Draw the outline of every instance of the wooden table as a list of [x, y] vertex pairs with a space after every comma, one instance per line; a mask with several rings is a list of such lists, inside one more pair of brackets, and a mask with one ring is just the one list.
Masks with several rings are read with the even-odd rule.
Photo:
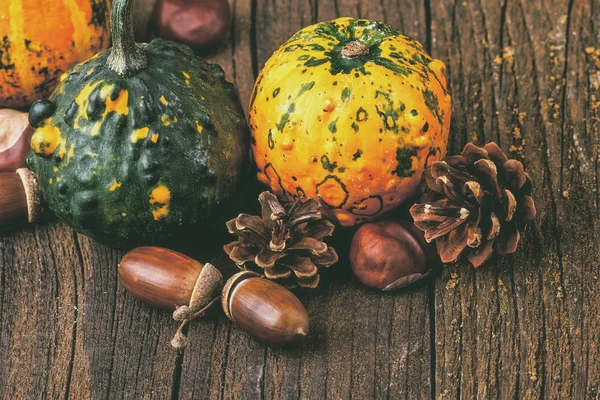
[[0, 237], [0, 388], [3, 398], [129, 398], [186, 399], [249, 398], [412, 398], [598, 398], [600, 392], [600, 210], [599, 205], [600, 7], [598, 0], [380, 0], [294, 1], [234, 0], [231, 39], [210, 61], [221, 63], [246, 103], [255, 77], [272, 52], [302, 26], [344, 15], [383, 20], [423, 42], [430, 52], [447, 63], [453, 104], [451, 151], [459, 151], [466, 142], [496, 141], [513, 156], [524, 161], [533, 181], [539, 217], [526, 233], [517, 253], [476, 270], [465, 264], [447, 265], [435, 281], [404, 293], [383, 295], [363, 289], [350, 278], [326, 284], [306, 301], [314, 331], [305, 345], [287, 350], [263, 347], [222, 317], [193, 322], [190, 329], [191, 346], [180, 355], [168, 345], [177, 325], [169, 313], [148, 308], [128, 296], [117, 282], [117, 265], [123, 253], [105, 248], [57, 223], [41, 225]]

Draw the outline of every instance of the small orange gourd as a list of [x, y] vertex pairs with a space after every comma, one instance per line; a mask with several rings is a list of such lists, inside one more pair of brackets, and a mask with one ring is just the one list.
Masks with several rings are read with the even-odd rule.
[[42, 0], [0, 0], [0, 107], [26, 107], [39, 98], [47, 97], [57, 85], [62, 74], [76, 64], [87, 59], [99, 51], [109, 46], [109, 32], [108, 27], [110, 4], [109, 0], [54, 0], [49, 2]]
[[249, 108], [249, 121], [252, 133], [252, 151], [259, 171], [258, 178], [276, 193], [290, 199], [303, 196], [318, 197], [323, 205], [323, 214], [347, 226], [372, 219], [397, 206], [416, 193], [425, 166], [444, 157], [447, 146], [451, 113], [451, 96], [447, 93], [444, 63], [430, 57], [420, 43], [384, 23], [347, 18], [307, 26], [292, 37], [267, 62], [255, 85]]

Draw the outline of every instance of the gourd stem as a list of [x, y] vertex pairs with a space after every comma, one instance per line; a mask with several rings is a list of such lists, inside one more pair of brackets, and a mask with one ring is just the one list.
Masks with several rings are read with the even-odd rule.
[[107, 61], [108, 68], [117, 73], [124, 76], [132, 76], [147, 65], [147, 58], [143, 50], [135, 41], [133, 25], [133, 19], [131, 11], [133, 0], [114, 0], [112, 5], [111, 26], [111, 31], [113, 46]]
[[358, 41], [351, 41], [344, 46], [341, 51], [342, 56], [349, 58], [354, 58], [365, 55], [369, 53], [369, 48], [364, 44]]

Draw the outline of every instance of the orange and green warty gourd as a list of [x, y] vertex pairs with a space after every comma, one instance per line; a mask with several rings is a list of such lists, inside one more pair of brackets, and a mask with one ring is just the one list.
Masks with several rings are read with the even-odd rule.
[[165, 242], [181, 230], [187, 231], [211, 216], [232, 197], [248, 151], [248, 136], [247, 125], [233, 85], [225, 80], [223, 70], [195, 56], [189, 47], [157, 38], [147, 45], [134, 42], [131, 15], [132, 0], [114, 0], [111, 21], [113, 48], [100, 53], [64, 74], [59, 85], [48, 100], [40, 100], [32, 105], [28, 119], [35, 129], [31, 142], [32, 152], [27, 164], [36, 174], [47, 204], [56, 215], [76, 230], [115, 247], [122, 247]]
[[302, 29], [277, 50], [266, 64], [256, 82], [249, 106], [249, 121], [252, 135], [251, 147], [258, 170], [258, 178], [279, 195], [291, 199], [304, 196], [318, 197], [324, 206], [322, 210], [325, 215], [349, 226], [372, 219], [397, 206], [416, 193], [426, 165], [445, 156], [448, 139], [451, 113], [451, 98], [446, 88], [445, 65], [441, 61], [432, 59], [420, 43], [384, 23], [348, 18], [341, 18], [332, 21], [319, 23]]
[[109, 0], [0, 0], [0, 107], [22, 107], [31, 105], [37, 99], [48, 96], [58, 84], [60, 76], [72, 66], [89, 58], [99, 51], [109, 47], [109, 18], [110, 4]]

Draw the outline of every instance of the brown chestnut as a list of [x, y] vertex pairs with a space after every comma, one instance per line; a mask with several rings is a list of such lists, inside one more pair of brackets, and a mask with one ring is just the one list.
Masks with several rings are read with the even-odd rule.
[[222, 276], [219, 271], [210, 264], [203, 264], [181, 253], [165, 248], [148, 246], [136, 248], [126, 254], [119, 265], [119, 279], [124, 288], [137, 299], [156, 307], [168, 310], [175, 310], [191, 303], [192, 298], [196, 298], [196, 303], [203, 305], [208, 304], [218, 293], [214, 293], [222, 288]]
[[227, 34], [230, 20], [230, 8], [227, 0], [159, 0], [155, 10], [155, 17], [158, 36], [164, 38], [187, 44], [193, 48], [198, 49], [219, 44]]
[[428, 258], [424, 249], [425, 242], [417, 237], [421, 233], [416, 230], [411, 222], [403, 221], [382, 221], [362, 225], [357, 231], [353, 238], [350, 250], [350, 260], [354, 274], [360, 282], [369, 287], [380, 290], [387, 291], [399, 289], [425, 277], [430, 269], [428, 265]]
[[30, 145], [30, 140], [34, 129], [29, 125], [28, 118], [28, 113], [26, 113], [10, 109], [0, 109], [0, 172], [15, 172], [17, 169], [25, 166], [25, 159], [31, 150]]
[[245, 331], [265, 344], [274, 345], [283, 345], [301, 340], [308, 334], [309, 324], [309, 318], [305, 308], [298, 298], [287, 289], [272, 281], [262, 278], [256, 273], [249, 271], [243, 271], [231, 277], [224, 286], [222, 297], [222, 307], [228, 318]]

